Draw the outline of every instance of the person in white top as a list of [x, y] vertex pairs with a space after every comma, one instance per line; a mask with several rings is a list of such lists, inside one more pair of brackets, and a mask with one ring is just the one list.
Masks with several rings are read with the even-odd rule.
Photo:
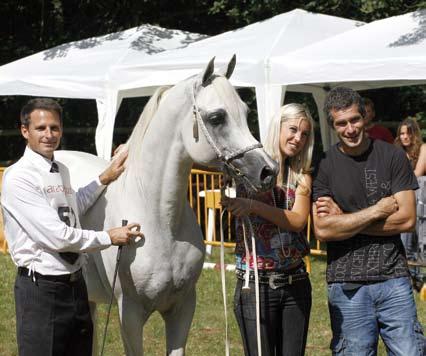
[[66, 166], [54, 160], [54, 152], [59, 146], [63, 131], [61, 106], [52, 99], [38, 98], [30, 100], [21, 110], [21, 133], [28, 143], [24, 154], [19, 161], [7, 169], [4, 174], [1, 201], [4, 219], [4, 229], [11, 256], [18, 269], [15, 285], [15, 302], [18, 351], [20, 356], [69, 355], [91, 355], [93, 334], [93, 327], [89, 310], [86, 286], [82, 275], [81, 268], [85, 261], [85, 252], [103, 249], [113, 245], [126, 245], [135, 237], [143, 237], [139, 224], [134, 223], [104, 231], [81, 230], [78, 215], [85, 212], [96, 200], [106, 186], [117, 178], [124, 170], [124, 163], [128, 154], [122, 152], [102, 174], [87, 186], [74, 193], [71, 187], [69, 173]]

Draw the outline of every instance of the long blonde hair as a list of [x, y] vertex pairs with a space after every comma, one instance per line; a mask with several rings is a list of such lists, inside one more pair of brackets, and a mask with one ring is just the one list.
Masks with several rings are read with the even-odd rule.
[[310, 131], [308, 139], [305, 145], [299, 153], [293, 157], [288, 157], [289, 165], [289, 174], [288, 179], [290, 184], [306, 186], [308, 194], [310, 190], [305, 182], [304, 175], [310, 172], [311, 168], [313, 148], [314, 144], [314, 122], [308, 109], [303, 105], [295, 103], [283, 105], [273, 117], [270, 123], [267, 137], [264, 146], [266, 152], [275, 160], [279, 163], [280, 170], [278, 176], [277, 185], [284, 185], [283, 179], [284, 177], [282, 155], [280, 149], [280, 136], [282, 124], [284, 122], [295, 119], [303, 119], [308, 121], [310, 126]]

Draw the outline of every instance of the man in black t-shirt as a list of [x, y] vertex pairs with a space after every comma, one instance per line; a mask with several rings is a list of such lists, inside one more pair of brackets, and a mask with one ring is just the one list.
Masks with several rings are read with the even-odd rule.
[[365, 108], [362, 98], [352, 89], [339, 87], [330, 91], [327, 96], [324, 109], [330, 124], [339, 138], [339, 143], [331, 148], [318, 166], [313, 185], [313, 219], [316, 239], [327, 242], [327, 274], [329, 307], [333, 336], [331, 346], [334, 355], [359, 355], [376, 354], [379, 333], [390, 353], [397, 355], [424, 355], [426, 342], [416, 312], [404, 250], [399, 236], [401, 232], [413, 230], [416, 218], [414, 190], [418, 188], [417, 181], [403, 151], [383, 141], [370, 139], [365, 131]]

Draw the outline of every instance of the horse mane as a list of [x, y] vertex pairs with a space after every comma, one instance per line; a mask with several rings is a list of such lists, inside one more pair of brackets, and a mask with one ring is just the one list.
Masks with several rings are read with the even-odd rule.
[[171, 86], [162, 86], [157, 89], [151, 97], [145, 106], [126, 144], [129, 152], [128, 161], [129, 166], [135, 167], [140, 161], [142, 147], [141, 143], [152, 120], [159, 107], [161, 101], [164, 95]]

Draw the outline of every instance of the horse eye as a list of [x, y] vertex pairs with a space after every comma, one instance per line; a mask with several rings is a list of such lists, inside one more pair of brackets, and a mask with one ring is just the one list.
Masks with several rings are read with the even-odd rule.
[[225, 121], [225, 116], [226, 116], [225, 112], [219, 111], [217, 112], [215, 112], [208, 116], [208, 121], [211, 125], [216, 126], [223, 124]]

